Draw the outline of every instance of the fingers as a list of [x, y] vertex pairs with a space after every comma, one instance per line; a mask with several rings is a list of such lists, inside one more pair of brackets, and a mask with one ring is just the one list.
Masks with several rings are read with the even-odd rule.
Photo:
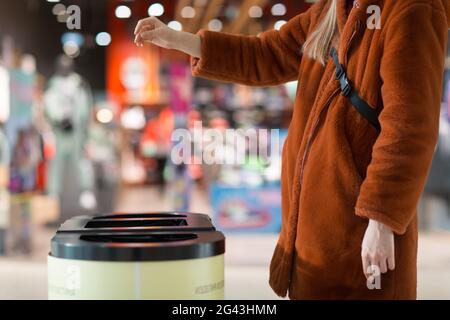
[[141, 46], [145, 43], [150, 43], [158, 46], [163, 48], [170, 49], [172, 48], [172, 36], [173, 36], [168, 28], [164, 27], [160, 27], [148, 31], [144, 31], [140, 33], [141, 37]]
[[384, 274], [388, 272], [387, 264], [386, 259], [381, 259], [378, 264], [378, 266], [380, 270], [381, 273]]
[[375, 268], [378, 269], [381, 274], [386, 274], [390, 270], [395, 270], [395, 261], [393, 255], [386, 256], [384, 255], [362, 253], [362, 262], [363, 272], [367, 278], [375, 272]]
[[153, 30], [156, 28], [156, 24], [152, 21], [145, 21], [149, 19], [145, 19], [140, 21], [139, 21], [137, 27], [136, 25], [135, 34], [135, 41], [134, 39], [135, 44], [139, 46], [143, 46], [144, 39], [142, 37], [142, 33]]
[[143, 39], [142, 35], [144, 32], [153, 30], [153, 28], [149, 26], [145, 26], [141, 28], [140, 33], [136, 34], [135, 36], [134, 43], [138, 46], [143, 46], [145, 40]]
[[370, 260], [368, 256], [369, 255], [363, 254], [362, 257], [363, 272], [367, 279], [369, 277], [371, 272], [369, 268], [370, 268]]
[[150, 18], [146, 18], [146, 19], [139, 20], [135, 28], [134, 33], [136, 36], [139, 33], [144, 26], [151, 25], [151, 21]]
[[139, 34], [142, 30], [142, 28], [147, 27], [154, 28], [158, 26], [161, 22], [155, 17], [148, 17], [150, 18], [143, 19], [138, 22], [135, 28], [134, 33], [135, 35]]
[[388, 267], [390, 271], [391, 269], [391, 271], [395, 269], [395, 256], [396, 255], [392, 254], [388, 257], [387, 261], [388, 263]]
[[158, 33], [156, 29], [147, 31], [141, 33], [141, 37], [144, 42], [146, 41], [151, 42], [155, 39]]
[[163, 47], [167, 47], [168, 45], [170, 35], [167, 31], [168, 27], [158, 19], [154, 17], [150, 17], [139, 21], [134, 31], [135, 35], [134, 41], [137, 46], [142, 47], [146, 42], [155, 44]]
[[151, 29], [153, 30], [149, 30], [141, 32], [140, 35], [142, 42], [152, 42], [161, 36], [161, 29]]

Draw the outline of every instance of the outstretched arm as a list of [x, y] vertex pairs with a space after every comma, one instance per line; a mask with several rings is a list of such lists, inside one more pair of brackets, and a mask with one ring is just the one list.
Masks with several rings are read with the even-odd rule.
[[263, 33], [258, 36], [243, 36], [202, 30], [196, 35], [184, 32], [172, 30], [156, 18], [152, 17], [142, 20], [138, 24], [135, 31], [136, 36], [135, 43], [141, 46], [146, 43], [151, 43], [165, 48], [179, 50], [193, 56], [192, 65], [194, 75], [212, 79], [249, 85], [262, 86], [277, 85], [297, 78], [302, 55], [302, 46], [306, 39], [310, 23], [311, 9], [306, 12], [297, 16], [284, 25], [280, 30], [271, 30]]
[[281, 84], [298, 78], [299, 67], [302, 57], [302, 46], [305, 41], [310, 21], [309, 11], [292, 19], [279, 30], [271, 30], [263, 33], [258, 36], [246, 36], [206, 31], [200, 31], [201, 43], [201, 57], [192, 60], [193, 74], [197, 76], [218, 80], [256, 86], [268, 86]]

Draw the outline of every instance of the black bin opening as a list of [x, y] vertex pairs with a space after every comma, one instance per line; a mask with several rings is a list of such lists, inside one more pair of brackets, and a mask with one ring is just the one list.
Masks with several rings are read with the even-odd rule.
[[89, 229], [117, 228], [147, 227], [179, 227], [189, 225], [185, 219], [157, 219], [153, 220], [97, 220], [89, 221], [84, 228]]
[[166, 213], [162, 213], [160, 214], [118, 214], [103, 216], [99, 216], [92, 219], [95, 220], [104, 220], [123, 219], [137, 219], [158, 218], [185, 218], [188, 216], [184, 215]]
[[104, 243], [160, 243], [175, 242], [193, 240], [197, 239], [197, 235], [193, 234], [142, 234], [118, 235], [113, 234], [109, 235], [81, 235], [80, 240], [91, 242]]

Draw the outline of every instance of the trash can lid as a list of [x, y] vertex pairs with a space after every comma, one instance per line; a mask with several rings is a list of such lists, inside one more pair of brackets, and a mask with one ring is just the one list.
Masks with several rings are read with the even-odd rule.
[[80, 233], [57, 233], [51, 241], [51, 250], [50, 255], [57, 258], [79, 260], [102, 261], [160, 261], [194, 259], [205, 258], [225, 254], [225, 236], [220, 232], [214, 231], [212, 232], [194, 232], [190, 233], [178, 232], [137, 232], [84, 234]]
[[117, 214], [97, 216], [96, 217], [88, 216], [81, 216], [73, 218], [67, 221], [59, 228], [58, 232], [80, 232], [84, 233], [111, 232], [120, 232], [132, 230], [159, 231], [216, 231], [209, 216], [203, 214], [181, 213], [146, 213], [124, 214], [119, 213]]
[[220, 232], [216, 231], [208, 216], [199, 214], [179, 213], [156, 213], [154, 214], [136, 214], [126, 215], [118, 214], [93, 217], [83, 216], [71, 219], [63, 224], [51, 241], [51, 247], [50, 256], [65, 259], [99, 261], [165, 261], [174, 260], [197, 259], [225, 254], [225, 236]]

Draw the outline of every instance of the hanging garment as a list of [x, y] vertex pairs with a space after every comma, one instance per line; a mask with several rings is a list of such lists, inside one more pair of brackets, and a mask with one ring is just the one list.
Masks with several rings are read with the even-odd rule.
[[41, 150], [39, 133], [33, 128], [26, 130], [22, 130], [18, 132], [18, 138], [12, 154], [10, 168], [10, 179], [9, 188], [11, 193], [24, 193], [34, 191], [36, 190], [36, 184], [37, 168], [39, 163], [42, 159], [42, 154]]
[[8, 120], [5, 125], [5, 132], [8, 139], [11, 155], [15, 147], [17, 140], [19, 131], [29, 129], [32, 127], [33, 119], [33, 111], [34, 93], [36, 86], [36, 76], [33, 74], [26, 73], [21, 70], [14, 69], [9, 71], [10, 103], [10, 111]]

